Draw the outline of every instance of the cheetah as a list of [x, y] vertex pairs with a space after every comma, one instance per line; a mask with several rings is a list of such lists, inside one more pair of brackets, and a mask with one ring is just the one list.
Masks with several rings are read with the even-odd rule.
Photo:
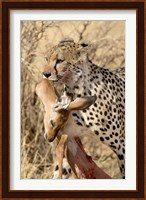
[[120, 170], [122, 174], [123, 178], [125, 178], [125, 76], [124, 69], [113, 71], [96, 65], [89, 59], [88, 54], [88, 45], [84, 43], [75, 43], [74, 40], [69, 38], [70, 39], [65, 39], [51, 49], [47, 58], [47, 67], [43, 74], [46, 78], [53, 81], [55, 86], [60, 86], [64, 83], [66, 85], [65, 89], [68, 94], [72, 94], [73, 98], [84, 96], [96, 95], [97, 99], [95, 103], [89, 108], [78, 112], [73, 111], [72, 115], [79, 126], [83, 126], [88, 127], [91, 131], [95, 133], [99, 140], [110, 147], [116, 154], [118, 158]]

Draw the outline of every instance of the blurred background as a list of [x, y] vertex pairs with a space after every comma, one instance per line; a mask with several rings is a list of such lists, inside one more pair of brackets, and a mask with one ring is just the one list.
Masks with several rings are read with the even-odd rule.
[[[64, 38], [69, 37], [73, 38], [75, 42], [83, 42], [88, 43], [90, 47], [89, 58], [96, 64], [103, 67], [109, 68], [110, 70], [114, 70], [118, 68], [125, 67], [125, 21], [21, 21], [21, 178], [24, 179], [28, 178], [31, 179], [48, 179], [53, 177], [54, 164], [56, 161], [55, 148], [56, 150], [57, 140], [52, 143], [47, 143], [43, 137], [44, 132], [43, 121], [43, 114], [44, 112], [42, 104], [35, 93], [35, 89], [36, 85], [42, 76], [43, 69], [45, 68], [47, 63], [45, 58], [48, 54], [50, 48], [57, 44]], [[94, 138], [85, 136], [82, 140], [86, 150], [92, 157], [97, 164], [107, 173], [114, 178], [121, 178], [121, 176], [116, 155], [107, 147]]]

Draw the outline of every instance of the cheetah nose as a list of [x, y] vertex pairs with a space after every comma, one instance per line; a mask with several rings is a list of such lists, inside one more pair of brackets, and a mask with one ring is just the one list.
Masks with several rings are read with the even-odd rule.
[[42, 73], [44, 74], [43, 75], [47, 78], [49, 78], [51, 75], [52, 74], [46, 71]]

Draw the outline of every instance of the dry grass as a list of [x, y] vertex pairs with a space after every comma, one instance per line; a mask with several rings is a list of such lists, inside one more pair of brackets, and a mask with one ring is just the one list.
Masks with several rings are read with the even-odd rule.
[[[63, 21], [22, 21], [21, 24], [21, 178], [37, 178], [41, 179], [46, 178], [52, 178], [53, 164], [55, 161], [55, 148], [58, 141], [48, 144], [44, 141], [43, 135], [44, 131], [43, 122], [43, 107], [35, 93], [35, 88], [36, 84], [40, 78], [43, 70], [46, 66], [45, 56], [46, 56], [49, 49], [60, 41], [63, 37], [72, 37], [77, 42], [83, 41], [88, 42], [91, 46], [89, 56], [95, 63], [101, 66], [105, 66], [113, 70], [122, 66], [124, 66], [125, 61], [124, 58], [125, 49], [124, 36], [125, 24], [121, 21]], [[87, 137], [83, 138], [86, 148], [93, 157], [100, 167], [101, 167], [114, 178], [120, 178], [120, 174], [115, 154], [110, 149], [104, 145], [102, 145], [94, 139]]]

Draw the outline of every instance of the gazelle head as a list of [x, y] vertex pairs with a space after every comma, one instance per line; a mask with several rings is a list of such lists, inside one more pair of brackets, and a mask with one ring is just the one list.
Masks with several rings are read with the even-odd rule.
[[78, 98], [76, 98], [73, 102], [71, 97], [67, 95], [65, 91], [63, 95], [59, 96], [53, 85], [53, 83], [47, 79], [42, 79], [40, 83], [38, 84], [36, 88], [36, 92], [39, 97], [42, 101], [44, 105], [45, 109], [44, 122], [45, 133], [44, 135], [46, 140], [47, 138], [49, 142], [52, 142], [55, 138], [56, 137], [59, 130], [63, 129], [67, 121], [71, 110], [80, 110], [88, 108], [91, 105], [96, 101], [96, 96], [90, 96]]

